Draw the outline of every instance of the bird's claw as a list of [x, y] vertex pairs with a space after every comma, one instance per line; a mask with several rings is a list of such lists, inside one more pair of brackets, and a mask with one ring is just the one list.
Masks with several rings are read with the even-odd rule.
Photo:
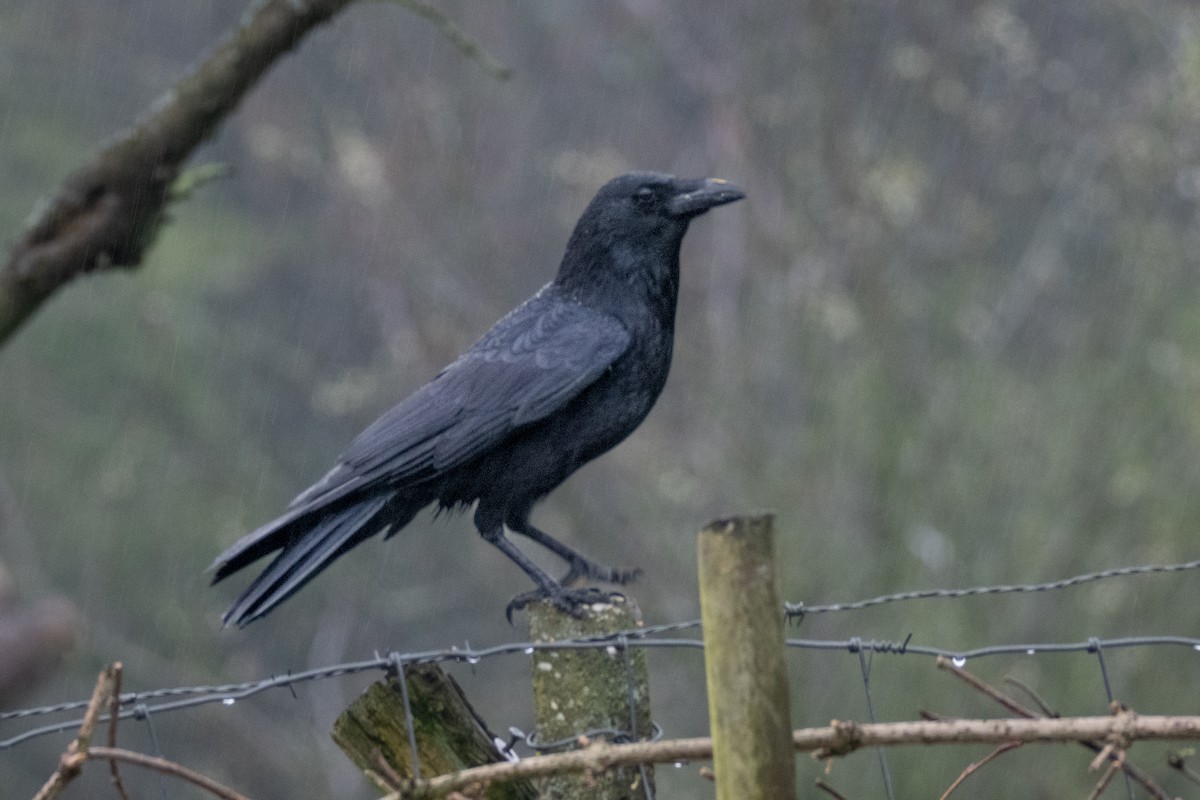
[[581, 558], [571, 560], [569, 569], [560, 582], [564, 585], [570, 585], [580, 579], [597, 581], [619, 585], [624, 585], [637, 579], [642, 573], [641, 568], [617, 569]]
[[597, 603], [611, 602], [615, 599], [625, 600], [624, 596], [619, 593], [604, 590], [597, 587], [585, 587], [577, 589], [559, 588], [540, 588], [517, 595], [508, 604], [505, 611], [506, 618], [511, 626], [513, 612], [525, 608], [532, 603], [545, 600], [551, 602], [557, 609], [578, 619], [585, 617], [588, 606]]

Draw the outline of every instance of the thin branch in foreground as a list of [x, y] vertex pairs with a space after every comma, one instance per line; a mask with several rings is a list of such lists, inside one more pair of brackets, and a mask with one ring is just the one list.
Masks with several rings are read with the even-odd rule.
[[1010, 676], [1005, 676], [1005, 682], [1022, 692], [1038, 706], [1042, 716], [1049, 717], [1060, 717], [1059, 712], [1052, 708], [1038, 693], [1025, 683], [1014, 677]]
[[433, 23], [439, 31], [464, 56], [474, 61], [493, 78], [503, 81], [512, 78], [513, 70], [502, 63], [462, 30], [442, 11], [421, 0], [391, 0]]
[[[1170, 800], [1170, 796], [1160, 787], [1154, 779], [1127, 760], [1122, 749], [1120, 756], [1114, 756], [1112, 746], [1107, 747], [1096, 741], [1081, 740], [1077, 743], [1095, 753], [1100, 754], [1093, 763], [1092, 770], [1097, 769], [1100, 762], [1106, 758], [1112, 758], [1129, 777], [1140, 785], [1156, 800]], [[936, 663], [937, 667], [948, 671], [982, 693], [993, 699], [1005, 708], [1027, 719], [1042, 719], [1036, 713], [1016, 702], [968, 671], [953, 664], [950, 659], [939, 656]], [[1054, 718], [1059, 718], [1056, 712], [1051, 711], [1046, 703], [1031, 690], [1026, 689], [1042, 709], [1046, 711]], [[1123, 713], [1133, 713], [1117, 705], [1113, 712], [1118, 716]], [[1129, 740], [1121, 739], [1125, 747], [1129, 744]], [[1016, 683], [1023, 688], [1023, 684]]]
[[[1046, 743], [1078, 741], [1090, 743], [1115, 739], [1127, 742], [1138, 740], [1200, 740], [1200, 717], [1141, 716], [1129, 713], [1121, 716], [1017, 719], [964, 719], [861, 724], [847, 721], [835, 721], [828, 727], [793, 730], [793, 744], [796, 750], [813, 752], [813, 757], [819, 760], [845, 755], [863, 747], [944, 744], [1001, 744], [1013, 741]], [[518, 778], [537, 778], [566, 771], [602, 770], [621, 765], [709, 760], [712, 753], [710, 738], [696, 738], [622, 744], [596, 743], [584, 749], [554, 755], [536, 756], [513, 763], [491, 764], [405, 784], [402, 790], [387, 796], [384, 800], [429, 800], [448, 796], [453, 792]], [[1166, 796], [1150, 782], [1152, 795]]]
[[97, 759], [104, 759], [114, 762], [118, 761], [139, 766], [181, 779], [198, 787], [223, 800], [249, 800], [247, 797], [206, 776], [177, 763], [163, 758], [118, 748], [102, 747], [93, 747], [89, 752], [90, 757]]
[[[122, 670], [123, 666], [121, 662], [115, 662], [111, 667], [114, 677], [111, 692], [109, 715], [108, 748], [116, 748], [117, 730], [119, 720], [120, 702], [122, 683]], [[109, 765], [113, 785], [121, 800], [130, 800], [122, 780], [116, 760], [110, 760]]]
[[1104, 774], [1088, 797], [1088, 800], [1097, 800], [1107, 788], [1111, 782], [1113, 777], [1120, 771], [1121, 763], [1121, 759], [1110, 762]]
[[[201, 774], [169, 760], [114, 747], [120, 698], [121, 662], [116, 662], [103, 670], [100, 674], [78, 733], [61, 757], [58, 769], [35, 795], [34, 800], [56, 800], [68, 784], [81, 773], [84, 763], [89, 760], [99, 759], [109, 761], [114, 785], [124, 800], [128, 797], [116, 766], [119, 761], [134, 764], [185, 780], [223, 800], [249, 800], [246, 797]], [[93, 732], [103, 710], [111, 704], [109, 746], [90, 746]]]
[[1039, 716], [965, 669], [954, 665], [952, 661], [944, 656], [939, 656], [936, 660], [936, 667], [947, 671], [981, 693], [987, 696], [1009, 711], [1019, 716], [1027, 718], [1035, 718]]
[[816, 788], [824, 792], [837, 800], [847, 800], [847, 798], [833, 788], [823, 780], [817, 780], [815, 783]]
[[1167, 762], [1170, 767], [1177, 770], [1187, 779], [1196, 785], [1200, 785], [1200, 774], [1190, 768], [1187, 764], [1187, 759], [1194, 755], [1194, 750], [1190, 748], [1185, 750], [1173, 752], [1167, 754]]
[[112, 694], [117, 666], [113, 665], [101, 671], [78, 732], [75, 738], [61, 757], [58, 768], [36, 794], [33, 800], [55, 800], [72, 780], [80, 774], [83, 764], [87, 760], [90, 742], [97, 720]]
[[984, 757], [968, 765], [940, 797], [939, 800], [945, 800], [973, 773], [1002, 754], [1023, 745], [1023, 742], [1013, 741], [1001, 744]]

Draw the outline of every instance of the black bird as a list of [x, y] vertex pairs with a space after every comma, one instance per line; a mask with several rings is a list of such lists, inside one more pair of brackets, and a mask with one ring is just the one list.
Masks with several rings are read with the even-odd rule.
[[[479, 532], [533, 579], [538, 589], [513, 599], [506, 613], [542, 596], [571, 612], [588, 595], [563, 588], [579, 578], [624, 583], [636, 574], [599, 565], [530, 524], [531, 507], [582, 465], [618, 444], [643, 421], [663, 388], [671, 362], [681, 243], [690, 221], [711, 208], [744, 198], [741, 189], [721, 179], [681, 179], [653, 172], [633, 172], [615, 178], [602, 187], [577, 223], [555, 278], [504, 318], [436, 377], [362, 431], [326, 476], [294, 499], [284, 514], [241, 539], [214, 561], [214, 584], [268, 554], [280, 551], [224, 615], [224, 621], [242, 626], [264, 615], [348, 550], [379, 532], [394, 535], [422, 509], [436, 501], [441, 509], [463, 508], [477, 501], [474, 522]], [[564, 559], [570, 569], [560, 583], [538, 567], [505, 536], [505, 528], [528, 537]]]

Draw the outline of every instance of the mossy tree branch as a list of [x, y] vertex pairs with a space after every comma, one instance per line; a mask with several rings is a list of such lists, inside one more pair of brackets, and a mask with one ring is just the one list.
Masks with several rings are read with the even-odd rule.
[[163, 218], [174, 182], [192, 151], [210, 136], [274, 62], [297, 45], [306, 34], [355, 0], [264, 0], [255, 4], [243, 20], [194, 71], [154, 104], [137, 123], [101, 150], [90, 162], [66, 179], [54, 195], [44, 200], [0, 267], [0, 343], [6, 340], [56, 290], [81, 274], [139, 265]]

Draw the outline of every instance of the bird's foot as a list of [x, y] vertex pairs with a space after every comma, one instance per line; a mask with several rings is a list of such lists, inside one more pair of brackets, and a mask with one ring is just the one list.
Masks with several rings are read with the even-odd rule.
[[596, 587], [585, 587], [577, 589], [567, 589], [560, 586], [535, 589], [518, 595], [511, 600], [507, 606], [505, 612], [508, 622], [512, 625], [512, 616], [514, 611], [523, 609], [532, 603], [545, 600], [550, 602], [559, 610], [576, 618], [583, 618], [586, 614], [587, 607], [593, 604], [611, 602], [616, 598], [625, 599], [620, 593], [607, 591]]
[[577, 558], [570, 561], [570, 568], [560, 581], [564, 585], [569, 586], [579, 580], [591, 580], [620, 585], [624, 585], [637, 579], [642, 573], [641, 568], [623, 569], [617, 569], [582, 558]]

